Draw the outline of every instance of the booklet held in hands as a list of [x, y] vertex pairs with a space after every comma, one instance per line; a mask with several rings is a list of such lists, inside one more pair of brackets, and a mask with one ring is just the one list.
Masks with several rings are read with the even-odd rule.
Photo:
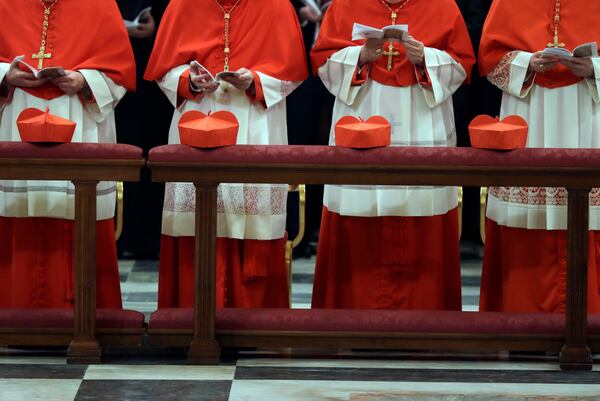
[[375, 28], [354, 22], [352, 36], [352, 40], [371, 39], [383, 39], [387, 41], [406, 41], [408, 38], [408, 25], [390, 25], [381, 29]]
[[598, 50], [596, 42], [589, 42], [576, 47], [572, 52], [566, 49], [562, 48], [558, 48], [552, 47], [544, 49], [542, 53], [544, 57], [551, 57], [567, 59], [576, 58], [585, 58], [598, 57]]
[[236, 78], [240, 76], [239, 72], [228, 71], [224, 71], [217, 73], [214, 77], [203, 65], [196, 61], [192, 61], [190, 65], [192, 68], [196, 68], [199, 73], [208, 75], [209, 77], [208, 81], [213, 82], [219, 84], [225, 78], [232, 77]]
[[52, 78], [66, 76], [66, 73], [63, 67], [49, 67], [39, 70], [31, 65], [24, 61], [25, 56], [24, 55], [18, 56], [15, 59], [20, 65], [24, 67], [32, 73], [37, 79]]

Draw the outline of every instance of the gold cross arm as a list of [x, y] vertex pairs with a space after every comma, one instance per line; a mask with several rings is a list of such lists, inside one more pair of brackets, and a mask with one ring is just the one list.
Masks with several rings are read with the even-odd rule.
[[550, 47], [557, 48], [564, 48], [565, 46], [565, 44], [564, 43], [560, 43], [559, 40], [558, 36], [556, 36], [554, 37], [554, 41], [553, 43], [549, 43], [548, 42], [547, 47], [552, 48]]
[[32, 55], [32, 59], [39, 59], [38, 65], [37, 68], [42, 70], [43, 66], [44, 59], [48, 59], [52, 58], [52, 54], [50, 53], [45, 53], [45, 47], [41, 47], [39, 53], [35, 54]]
[[389, 71], [391, 71], [393, 66], [393, 57], [395, 56], [399, 56], [400, 54], [394, 47], [392, 43], [390, 42], [389, 44], [388, 51], [384, 51], [382, 55], [388, 56], [387, 69]]

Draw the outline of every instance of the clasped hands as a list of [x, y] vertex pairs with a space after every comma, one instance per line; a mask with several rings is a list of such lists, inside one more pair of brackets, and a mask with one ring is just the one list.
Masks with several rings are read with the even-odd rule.
[[[381, 39], [368, 39], [361, 49], [359, 60], [359, 66], [361, 67], [367, 64], [375, 61], [381, 57], [386, 49], [385, 48], [385, 40]], [[407, 40], [400, 43], [405, 47], [408, 60], [414, 65], [423, 67], [425, 63], [424, 58], [424, 44], [413, 37], [409, 35]]]
[[[201, 69], [199, 65], [195, 64], [190, 64], [190, 86], [195, 91], [209, 93], [209, 94], [214, 92], [219, 88], [219, 83], [213, 80], [211, 76]], [[223, 81], [242, 91], [252, 90], [254, 83], [254, 77], [251, 71], [245, 68], [241, 68], [236, 71], [237, 76], [227, 76], [222, 78]]]
[[592, 60], [588, 58], [579, 58], [575, 57], [570, 59], [561, 58], [544, 56], [542, 51], [535, 52], [530, 60], [528, 71], [536, 73], [542, 73], [553, 69], [559, 64], [566, 66], [575, 76], [586, 78], [593, 77], [595, 74]]
[[61, 77], [37, 79], [31, 72], [21, 70], [18, 65], [18, 61], [13, 61], [5, 77], [5, 81], [10, 87], [31, 88], [35, 88], [40, 87], [49, 83], [55, 85], [67, 95], [76, 95], [85, 87], [86, 83], [85, 79], [81, 73], [77, 71], [73, 71], [69, 70], [65, 71], [66, 75]]

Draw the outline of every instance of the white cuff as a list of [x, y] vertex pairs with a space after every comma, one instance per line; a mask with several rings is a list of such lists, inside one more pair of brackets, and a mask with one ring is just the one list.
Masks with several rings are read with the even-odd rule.
[[97, 123], [103, 122], [114, 109], [120, 100], [127, 92], [123, 86], [118, 85], [103, 73], [97, 70], [89, 70], [83, 69], [79, 71], [84, 77], [96, 101], [92, 103], [83, 103]]
[[325, 87], [338, 99], [349, 106], [353, 104], [362, 86], [353, 86], [352, 84], [360, 56], [361, 46], [350, 46], [335, 53], [330, 57], [324, 65], [319, 68], [318, 73]]
[[526, 88], [524, 88], [524, 84], [529, 77], [527, 72], [528, 72], [530, 61], [533, 56], [533, 53], [522, 51], [517, 54], [510, 66], [509, 81], [507, 92], [511, 95], [520, 98], [526, 97], [529, 93], [533, 85], [530, 85]]
[[594, 70], [594, 77], [586, 78], [585, 81], [586, 82], [593, 100], [596, 103], [600, 103], [600, 56], [591, 58]]
[[433, 48], [425, 47], [424, 51], [425, 67], [431, 83], [431, 88], [426, 88], [422, 87], [425, 99], [429, 107], [433, 108], [443, 103], [450, 98], [455, 91], [460, 87], [467, 77], [467, 75], [462, 65], [455, 60], [447, 52]]

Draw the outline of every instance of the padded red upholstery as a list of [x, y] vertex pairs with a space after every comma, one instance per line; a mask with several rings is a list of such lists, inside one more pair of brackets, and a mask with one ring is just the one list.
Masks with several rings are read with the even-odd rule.
[[125, 159], [141, 159], [143, 154], [141, 149], [135, 146], [123, 144], [74, 143], [54, 144], [38, 144], [19, 142], [0, 142], [0, 158], [37, 158], [60, 159], [108, 159], [112, 160]]
[[442, 166], [448, 165], [467, 166], [474, 166], [583, 167], [600, 167], [600, 149], [518, 149], [510, 152], [468, 148], [422, 147], [392, 147], [360, 150], [329, 146], [300, 146], [282, 145], [276, 146], [254, 145], [238, 145], [210, 150], [194, 148], [182, 145], [165, 145], [150, 150], [149, 162], [212, 163], [241, 163], [322, 165], [323, 164], [376, 165], [419, 165]]
[[[73, 328], [74, 311], [67, 309], [0, 309], [0, 329], [5, 328]], [[97, 312], [97, 328], [124, 328], [139, 329], [144, 327], [144, 316], [141, 312], [126, 310], [119, 310], [99, 309]]]
[[[492, 333], [497, 334], [564, 334], [565, 315], [557, 314], [480, 313], [473, 312], [431, 311], [350, 310], [326, 310], [322, 309], [304, 310], [269, 309], [218, 309], [217, 314], [217, 329], [225, 330], [294, 331], [334, 331], [357, 332], [403, 332], [450, 333], [454, 332], [476, 334]], [[152, 314], [149, 329], [192, 329], [192, 309], [161, 309]], [[589, 334], [600, 334], [600, 315], [590, 316]]]

